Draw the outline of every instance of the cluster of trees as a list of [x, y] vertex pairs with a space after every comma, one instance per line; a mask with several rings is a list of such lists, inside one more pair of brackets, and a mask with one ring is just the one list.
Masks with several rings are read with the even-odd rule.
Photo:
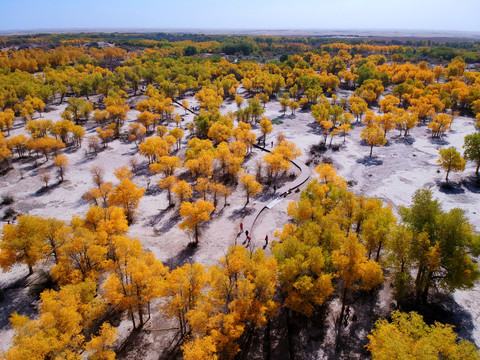
[[49, 50], [45, 50], [38, 47], [29, 49], [15, 50], [9, 50], [0, 52], [0, 68], [9, 69], [13, 71], [18, 70], [30, 72], [42, 71], [48, 68], [54, 68], [69, 65], [73, 63], [99, 63], [105, 60], [117, 59], [122, 60], [126, 57], [127, 51], [118, 47], [106, 47], [102, 49], [93, 47], [89, 48], [78, 46], [67, 45], [69, 46], [60, 46]]
[[[420, 190], [415, 193], [411, 206], [400, 209], [401, 221], [397, 221], [389, 206], [384, 206], [380, 200], [357, 196], [348, 191], [344, 180], [336, 176], [332, 166], [323, 164], [316, 168], [318, 179], [310, 183], [302, 193], [300, 200], [289, 203], [288, 210], [294, 221], [276, 233], [280, 241], [272, 244], [272, 252], [278, 262], [280, 283], [285, 305], [295, 311], [308, 316], [332, 295], [336, 286], [340, 288], [341, 309], [338, 315], [338, 330], [340, 337], [346, 301], [348, 292], [373, 289], [383, 282], [383, 269], [387, 269], [394, 288], [394, 295], [400, 308], [413, 297], [419, 303], [427, 303], [429, 291], [433, 288], [449, 292], [459, 289], [471, 288], [480, 277], [478, 266], [474, 259], [479, 253], [480, 237], [469, 223], [462, 210], [457, 208], [444, 213], [438, 201], [433, 198], [430, 190]], [[479, 355], [476, 348], [466, 341], [456, 342], [456, 336], [448, 326], [438, 324], [429, 328], [422, 322], [420, 316], [413, 314], [408, 315], [397, 312], [392, 315], [393, 323], [382, 320], [378, 322], [367, 347], [377, 359], [396, 358], [405, 353], [405, 343], [417, 348], [418, 353], [425, 351], [440, 357], [450, 353], [470, 354], [476, 359]], [[448, 338], [443, 347], [436, 347], [433, 332], [438, 330]], [[412, 335], [409, 328], [421, 324], [426, 329]], [[406, 328], [403, 318], [416, 321]]]
[[[119, 130], [128, 110], [124, 100], [126, 92], [136, 94], [141, 84], [149, 86], [146, 92], [148, 99], [137, 104], [137, 109], [142, 112], [138, 119], [148, 132], [160, 121], [181, 121], [180, 116], [174, 116], [173, 99], [194, 90], [203, 112], [196, 120], [195, 127], [196, 134], [201, 137], [207, 136], [210, 124], [219, 120], [218, 109], [226, 97], [235, 98], [239, 109], [228, 117], [248, 122], [257, 122], [262, 114], [260, 102], [264, 105], [284, 88], [288, 90], [279, 100], [283, 110], [312, 107], [312, 114], [321, 125], [326, 138], [348, 133], [349, 116], [343, 116], [342, 111], [356, 116], [358, 120], [366, 114], [369, 106], [376, 104], [386, 87], [393, 83], [393, 95], [387, 95], [379, 103], [382, 117], [366, 116], [365, 121], [370, 128], [363, 137], [370, 143], [381, 144], [388, 131], [397, 127], [405, 136], [420, 120], [428, 122], [433, 136], [440, 137], [448, 130], [458, 111], [471, 111], [479, 118], [480, 103], [479, 78], [478, 72], [465, 70], [465, 61], [459, 57], [453, 58], [450, 63], [430, 68], [424, 61], [414, 65], [397, 58], [388, 63], [386, 56], [399, 51], [401, 46], [350, 45], [337, 43], [328, 45], [325, 52], [309, 52], [288, 57], [283, 63], [272, 61], [260, 66], [253, 62], [228, 63], [225, 59], [215, 63], [207, 60], [184, 57], [174, 59], [155, 49], [146, 49], [142, 52], [122, 53], [119, 48], [89, 49], [71, 46], [61, 47], [47, 52], [52, 57], [58, 53], [67, 59], [61, 63], [44, 63], [42, 74], [34, 75], [6, 64], [7, 71], [1, 73], [0, 104], [4, 111], [0, 119], [3, 132], [9, 132], [12, 123], [11, 114], [23, 117], [27, 122], [37, 110], [40, 116], [45, 106], [57, 97], [61, 103], [66, 96], [74, 95], [62, 117], [78, 124], [89, 119], [94, 106], [87, 101], [90, 95], [99, 94], [104, 97], [105, 110], [97, 109], [93, 116], [102, 128], [99, 134], [100, 140], [91, 138], [89, 143], [92, 150], [97, 150], [99, 141], [106, 145], [111, 138], [119, 136]], [[4, 59], [25, 58], [34, 61], [47, 55], [40, 49], [4, 52]], [[113, 70], [85, 61], [85, 55], [114, 59], [124, 59], [123, 63]], [[349, 102], [343, 99], [336, 105], [337, 97], [334, 93], [339, 86], [358, 87]], [[236, 93], [240, 84], [256, 98], [248, 100], [248, 106], [241, 108], [243, 100]], [[131, 129], [132, 138], [143, 140], [143, 128]], [[326, 103], [324, 95], [332, 95], [331, 105]], [[79, 98], [86, 97], [86, 102]], [[107, 128], [108, 123], [114, 124]]]
[[448, 177], [451, 172], [464, 172], [467, 161], [470, 161], [474, 163], [476, 167], [475, 173], [478, 177], [480, 165], [480, 133], [476, 131], [476, 133], [465, 136], [463, 148], [464, 148], [464, 155], [462, 156], [455, 147], [441, 149], [439, 152], [440, 157], [437, 162], [446, 172], [446, 180], [448, 183]]
[[[311, 37], [295, 38], [276, 36], [220, 35], [157, 33], [144, 33], [140, 34], [132, 33], [84, 33], [80, 34], [40, 34], [9, 36], [0, 37], [0, 44], [7, 46], [20, 46], [37, 50], [39, 46], [47, 48], [58, 46], [88, 46], [90, 49], [100, 50], [98, 42], [103, 41], [122, 48], [154, 48], [161, 51], [166, 55], [180, 55], [191, 56], [198, 52], [205, 53], [219, 53], [223, 52], [239, 56], [249, 54], [269, 56], [279, 54], [305, 52], [314, 49], [334, 53], [340, 49], [353, 53], [367, 54], [379, 52], [394, 59], [419, 61], [423, 60], [448, 61], [457, 56], [462, 56], [470, 63], [478, 62], [478, 42], [469, 41], [465, 42], [454, 41], [440, 44], [432, 40], [425, 40], [397, 39], [388, 41], [382, 38], [355, 39]], [[41, 56], [41, 60], [52, 55], [49, 51], [45, 51], [46, 55]]]
[[[118, 207], [132, 202], [133, 191], [126, 190], [130, 173], [126, 168], [117, 169], [115, 174], [121, 183], [114, 188], [113, 184], [103, 181], [102, 171], [96, 167], [92, 172], [96, 186], [84, 196], [94, 204], [83, 218], [73, 217], [70, 224], [57, 220], [24, 215], [19, 216], [17, 225], [5, 225], [0, 243], [0, 265], [5, 271], [17, 263], [25, 263], [32, 274], [35, 266], [42, 263], [51, 264], [50, 273], [56, 285], [55, 290], [47, 290], [41, 294], [40, 316], [37, 320], [15, 314], [10, 318], [15, 333], [12, 347], [3, 355], [8, 359], [22, 359], [60, 357], [79, 358], [86, 355], [91, 359], [114, 359], [114, 354], [110, 347], [116, 340], [116, 330], [104, 320], [110, 310], [127, 311], [134, 327], [143, 326], [146, 316], [151, 317], [150, 302], [156, 298], [165, 298], [161, 308], [165, 315], [177, 319], [182, 337], [191, 334], [183, 346], [186, 359], [204, 358], [210, 355], [220, 358], [230, 358], [240, 351], [239, 339], [274, 316], [278, 305], [273, 299], [278, 281], [276, 275], [276, 261], [261, 250], [251, 253], [241, 246], [230, 248], [218, 264], [207, 268], [199, 264], [188, 264], [170, 271], [150, 253], [143, 250], [139, 240], [127, 237], [129, 207]], [[137, 191], [137, 200], [142, 195]]]
[[[362, 120], [366, 127], [360, 136], [371, 146], [370, 157], [374, 146], [386, 144], [387, 133], [396, 128], [405, 136], [421, 121], [427, 122], [432, 136], [440, 138], [450, 129], [454, 118], [460, 112], [473, 112], [478, 124], [479, 100], [479, 72], [465, 72], [465, 62], [460, 58], [453, 59], [446, 68], [439, 66], [429, 70], [426, 61], [415, 65], [409, 63], [401, 64], [382, 64], [385, 60], [381, 56], [373, 55], [363, 60], [358, 54], [353, 57], [342, 49], [334, 59], [337, 63], [343, 63], [342, 70], [338, 71], [339, 76], [347, 86], [359, 85], [354, 94], [346, 102], [343, 98], [337, 106], [338, 97], [333, 93], [330, 101], [319, 91], [312, 97], [303, 87], [293, 86], [289, 89], [299, 100], [300, 104], [312, 103], [311, 109], [312, 115], [319, 124], [323, 132], [325, 145], [330, 135], [330, 146], [334, 136], [340, 133], [344, 135], [349, 131], [353, 115], [357, 121]], [[310, 56], [297, 61], [297, 65], [308, 60], [313, 68], [329, 67], [328, 53], [323, 60]], [[388, 94], [378, 101], [378, 97], [384, 93], [385, 87], [392, 83], [397, 85], [392, 88], [392, 94]], [[380, 114], [376, 115], [368, 106], [378, 103]], [[280, 102], [284, 112], [289, 102], [281, 98]], [[446, 80], [440, 83], [440, 78]]]
[[[196, 263], [170, 270], [150, 253], [143, 250], [140, 241], [128, 237], [128, 215], [143, 193], [142, 189], [128, 189], [131, 173], [127, 168], [116, 169], [115, 174], [120, 182], [117, 186], [103, 181], [103, 172], [97, 168], [92, 169], [93, 181], [97, 185], [84, 196], [93, 204], [84, 217], [74, 216], [70, 223], [27, 215], [19, 216], [17, 225], [5, 224], [0, 245], [0, 265], [6, 271], [16, 263], [27, 264], [31, 273], [38, 264], [51, 264], [50, 273], [57, 286], [42, 293], [39, 318], [35, 319], [13, 314], [11, 320], [15, 333], [12, 347], [3, 355], [8, 359], [28, 359], [34, 357], [63, 357], [76, 358], [87, 355], [90, 359], [114, 359], [111, 347], [116, 338], [116, 330], [104, 320], [109, 310], [126, 311], [134, 328], [142, 326], [151, 315], [150, 302], [156, 298], [164, 298], [159, 309], [166, 316], [175, 319], [183, 339], [182, 349], [185, 359], [213, 358], [220, 359], [232, 358], [241, 350], [240, 345], [255, 329], [264, 327], [269, 319], [275, 316], [280, 305], [274, 294], [281, 289], [283, 304], [294, 311], [309, 316], [339, 288], [342, 306], [338, 319], [342, 321], [347, 300], [347, 293], [373, 289], [384, 281], [384, 269], [389, 268], [394, 285], [395, 295], [400, 304], [410, 292], [420, 301], [427, 301], [429, 290], [433, 287], [449, 292], [470, 287], [480, 276], [477, 264], [472, 259], [480, 250], [480, 239], [459, 208], [444, 212], [429, 190], [417, 190], [410, 207], [400, 209], [402, 221], [398, 223], [389, 206], [384, 206], [380, 200], [354, 195], [330, 165], [322, 164], [315, 169], [318, 177], [306, 186], [299, 200], [289, 204], [288, 212], [294, 221], [275, 233], [279, 240], [272, 245], [272, 256], [267, 256], [261, 248], [252, 253], [242, 246], [233, 246], [215, 265], [207, 267]], [[403, 344], [414, 344], [417, 350], [445, 354], [449, 352], [479, 356], [473, 345], [463, 340], [457, 343], [450, 326], [437, 324], [428, 328], [417, 314], [392, 313], [392, 322], [379, 321], [371, 335], [368, 347], [375, 359], [403, 351]], [[188, 227], [192, 228], [196, 220], [205, 221], [203, 213], [212, 210], [203, 199], [194, 203], [181, 203], [181, 216], [188, 214]], [[446, 337], [440, 348], [432, 343], [438, 332]], [[397, 339], [393, 348], [389, 341], [393, 333]], [[413, 326], [422, 330], [413, 334], [408, 330]]]
[[[13, 156], [49, 159], [52, 153], [59, 178], [63, 182], [69, 159], [59, 151], [67, 146], [81, 147], [86, 132], [82, 125], [93, 118], [98, 126], [97, 135], [88, 137], [88, 146], [95, 154], [116, 137], [135, 142], [141, 155], [147, 159], [151, 172], [161, 176], [157, 186], [166, 192], [171, 207], [175, 196], [182, 221], [179, 227], [188, 231], [197, 244], [202, 225], [209, 220], [222, 196], [225, 203], [233, 188], [226, 185], [240, 182], [246, 193], [246, 203], [291, 167], [291, 161], [302, 155], [299, 149], [280, 132], [274, 148], [257, 163], [255, 176], [244, 171], [242, 165], [258, 139], [253, 130], [259, 125], [264, 144], [273, 127], [263, 108], [270, 101], [277, 98], [283, 111], [309, 110], [322, 130], [325, 144], [341, 133], [344, 142], [354, 120], [366, 125], [360, 136], [371, 147], [386, 144], [388, 132], [397, 128], [404, 137], [421, 121], [427, 123], [433, 137], [443, 137], [458, 112], [473, 113], [480, 129], [480, 72], [465, 71], [465, 60], [458, 57], [431, 69], [424, 61], [414, 65], [404, 61], [409, 50], [401, 46], [355, 45], [336, 43], [322, 46], [323, 51], [311, 51], [264, 64], [168, 56], [222, 48], [227, 52], [277, 51], [282, 48], [309, 50], [307, 43], [290, 44], [260, 38], [252, 45], [249, 41], [223, 44], [180, 41], [176, 44], [149, 39], [152, 48], [130, 52], [114, 47], [101, 49], [69, 45], [46, 51], [39, 49], [0, 52], [0, 161], [10, 161]], [[56, 288], [42, 294], [38, 320], [13, 314], [14, 344], [4, 357], [14, 359], [45, 357], [111, 359], [115, 330], [103, 320], [109, 308], [127, 312], [135, 329], [150, 313], [150, 302], [156, 298], [165, 298], [161, 311], [177, 319], [184, 342], [184, 358], [233, 358], [240, 350], [241, 341], [274, 316], [279, 305], [273, 297], [277, 287], [282, 291], [284, 305], [295, 312], [309, 315], [339, 288], [342, 306], [338, 319], [341, 325], [349, 292], [373, 289], [383, 282], [384, 269], [390, 270], [398, 303], [413, 295], [418, 302], [426, 302], [432, 287], [448, 291], [471, 287], [480, 274], [471, 257], [480, 251], [479, 238], [459, 208], [444, 212], [428, 190], [417, 191], [410, 207], [400, 209], [401, 222], [379, 200], [354, 195], [330, 165], [320, 165], [316, 170], [318, 176], [287, 209], [294, 222], [284, 226], [272, 248], [273, 258], [258, 250], [252, 254], [242, 247], [233, 247], [212, 267], [192, 263], [170, 271], [126, 234], [145, 190], [132, 181], [137, 163], [131, 162], [133, 173], [126, 167], [114, 171], [119, 184], [104, 181], [101, 169], [91, 169], [95, 186], [83, 196], [92, 206], [83, 218], [75, 217], [69, 223], [25, 215], [18, 217], [18, 225], [5, 225], [0, 246], [0, 266], [7, 271], [16, 262], [27, 264], [30, 274], [38, 263], [49, 263]], [[370, 339], [369, 349], [377, 359], [386, 355], [385, 331], [410, 321], [422, 329], [421, 342], [429, 351], [471, 353], [471, 345], [456, 342], [449, 327], [425, 327], [415, 315], [393, 314], [393, 323], [379, 322]], [[464, 158], [454, 149], [441, 149], [439, 163], [447, 172], [463, 170], [466, 159], [480, 166], [480, 141], [478, 133], [465, 137]], [[185, 135], [174, 102], [188, 94], [193, 94], [201, 109], [187, 128], [190, 132], [184, 159], [175, 155]], [[136, 103], [137, 122], [129, 124], [127, 136], [121, 131], [130, 108], [126, 100], [142, 89], [146, 98]], [[57, 123], [41, 117], [46, 107], [55, 101], [62, 103], [68, 96], [68, 105]], [[16, 117], [23, 118], [27, 135], [9, 136]], [[444, 349], [431, 349], [431, 339], [439, 330], [446, 337]], [[224, 115], [219, 110], [225, 99], [235, 101], [238, 110]], [[348, 100], [334, 94], [340, 86], [356, 90]], [[47, 170], [38, 171], [46, 187], [51, 177]], [[408, 345], [419, 339], [406, 339], [404, 328], [396, 333]], [[180, 180], [180, 171], [189, 171], [191, 181]], [[240, 84], [247, 91], [247, 100], [237, 94]], [[186, 113], [190, 106], [185, 99], [181, 104]], [[90, 102], [89, 96], [99, 96], [98, 103]], [[379, 113], [368, 110], [378, 105]], [[264, 164], [266, 177], [261, 177]], [[391, 88], [392, 94], [382, 95]]]
[[[195, 243], [198, 243], [201, 225], [210, 219], [211, 214], [217, 206], [219, 197], [224, 197], [224, 204], [233, 189], [225, 184], [240, 182], [246, 191], [246, 204], [248, 204], [251, 196], [255, 196], [262, 192], [262, 162], [257, 163], [257, 172], [255, 176], [249, 174], [241, 167], [245, 157], [257, 140], [255, 135], [251, 130], [251, 125], [240, 121], [234, 129], [232, 119], [223, 117], [212, 123], [208, 131], [209, 137], [214, 138], [214, 143], [209, 139], [192, 138], [188, 141], [184, 161], [171, 153], [172, 147], [176, 140], [172, 133], [179, 128], [174, 128], [168, 132], [164, 128], [163, 137], [157, 136], [147, 138], [139, 147], [140, 153], [149, 159], [150, 171], [164, 176], [158, 182], [159, 188], [166, 190], [169, 206], [174, 206], [172, 194], [176, 196], [180, 205], [180, 214], [184, 220], [179, 227], [191, 231]], [[266, 168], [267, 178], [263, 180], [267, 182], [275, 181], [280, 171], [286, 172], [291, 167], [291, 161], [301, 155], [300, 150], [293, 143], [286, 140], [284, 136], [280, 134], [272, 151], [263, 158]], [[186, 168], [194, 180], [194, 184], [190, 184], [185, 180], [179, 180], [177, 173]], [[272, 131], [270, 119], [263, 118], [261, 124], [264, 135]], [[201, 199], [193, 203], [193, 189]], [[206, 201], [208, 195], [211, 201]]]

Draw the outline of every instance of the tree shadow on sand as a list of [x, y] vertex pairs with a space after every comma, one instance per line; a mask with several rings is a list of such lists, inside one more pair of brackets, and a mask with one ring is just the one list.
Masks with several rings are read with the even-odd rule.
[[93, 152], [91, 152], [84, 150], [84, 155], [80, 160], [76, 162], [76, 165], [83, 165], [90, 162], [94, 160], [98, 157], [98, 155], [108, 150], [108, 148], [100, 147], [102, 148], [98, 149], [96, 154]]
[[[288, 338], [290, 357], [290, 359], [298, 358], [299, 359], [311, 359], [313, 354], [323, 345], [326, 339], [327, 327], [323, 325], [328, 314], [328, 308], [329, 300], [321, 306], [315, 309], [313, 313], [308, 317], [294, 312], [290, 310], [287, 310]], [[274, 329], [274, 331], [281, 331], [284, 329]], [[328, 359], [334, 359], [330, 355], [330, 353]]]
[[469, 191], [478, 194], [480, 193], [480, 176], [473, 175], [467, 177], [462, 180], [462, 185]]
[[308, 123], [307, 126], [310, 129], [306, 132], [311, 133], [319, 136], [323, 136], [323, 132], [319, 125], [315, 122], [310, 122], [312, 123]]
[[48, 273], [37, 269], [34, 274], [29, 276], [23, 276], [7, 286], [2, 288], [0, 294], [0, 330], [10, 326], [9, 318], [12, 313], [16, 312], [23, 316], [34, 317], [38, 312], [36, 305], [40, 295], [44, 290], [53, 288], [53, 283]]
[[138, 148], [136, 146], [134, 147], [128, 151], [125, 152], [120, 155], [133, 156], [139, 152]]
[[194, 245], [191, 243], [188, 245], [175, 255], [166, 260], [164, 263], [167, 266], [171, 269], [176, 269], [174, 268], [180, 267], [188, 263], [193, 263], [194, 261], [193, 257], [197, 251], [198, 247], [198, 246]]
[[228, 218], [230, 220], [234, 220], [245, 217], [246, 216], [251, 214], [255, 211], [253, 208], [249, 208], [243, 207], [242, 208], [235, 210], [232, 213]]
[[411, 146], [412, 145], [416, 142], [415, 138], [409, 135], [405, 136], [407, 137], [397, 135], [397, 136], [391, 138], [390, 140], [395, 143], [398, 144], [403, 144]]
[[148, 217], [149, 220], [146, 221], [144, 225], [147, 226], [154, 226], [158, 224], [169, 214], [169, 210], [173, 208], [173, 204], [165, 209], [159, 209], [159, 212], [153, 215]]
[[403, 307], [402, 311], [406, 312], [415, 311], [422, 315], [426, 324], [432, 324], [435, 322], [439, 322], [443, 324], [449, 324], [454, 326], [454, 330], [458, 335], [460, 337], [473, 342], [473, 332], [475, 327], [471, 313], [457, 303], [451, 294], [437, 293], [430, 295], [428, 304], [426, 305], [410, 304]]
[[80, 148], [76, 146], [68, 146], [63, 152], [68, 154], [72, 154], [80, 150]]
[[57, 188], [64, 182], [61, 181], [56, 181], [58, 182], [51, 184], [47, 186], [49, 187], [43, 186], [30, 196], [34, 197], [38, 197], [46, 195], [50, 193]]
[[448, 195], [461, 194], [465, 193], [465, 191], [463, 188], [461, 184], [457, 183], [441, 181], [437, 181], [436, 183], [439, 189], [439, 191]]
[[138, 165], [137, 166], [135, 170], [135, 176], [142, 176], [151, 177], [152, 175], [151, 171], [150, 173], [150, 168], [148, 162], [143, 162]]
[[[358, 291], [353, 294], [350, 294], [351, 298], [350, 306], [351, 314], [343, 323], [338, 325], [342, 327], [338, 339], [336, 352], [334, 347], [328, 351], [329, 359], [339, 359], [369, 358], [369, 354], [365, 347], [368, 342], [366, 335], [370, 332], [379, 316], [377, 306], [378, 298], [381, 288], [377, 287], [372, 291]], [[356, 315], [356, 322], [353, 321], [353, 315]]]
[[371, 156], [366, 156], [362, 158], [358, 158], [356, 161], [357, 163], [362, 164], [366, 166], [376, 166], [383, 165], [383, 161], [379, 159], [374, 156], [370, 157]]
[[167, 220], [159, 227], [155, 227], [154, 230], [155, 234], [158, 235], [163, 234], [167, 232], [173, 228], [181, 219], [180, 213], [176, 212], [174, 213], [173, 213], [171, 217]]
[[441, 146], [445, 146], [451, 144], [448, 141], [443, 138], [437, 138], [429, 137], [429, 142], [432, 144]]

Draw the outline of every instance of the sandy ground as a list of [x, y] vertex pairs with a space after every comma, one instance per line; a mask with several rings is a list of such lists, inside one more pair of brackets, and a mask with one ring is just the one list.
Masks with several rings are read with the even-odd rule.
[[[83, 147], [77, 150], [69, 149], [65, 151], [70, 164], [63, 183], [57, 185], [51, 159], [45, 163], [43, 158], [39, 160], [40, 167], [34, 167], [31, 160], [15, 159], [12, 170], [2, 177], [0, 195], [12, 194], [16, 202], [11, 206], [18, 212], [70, 221], [72, 215], [83, 215], [90, 205], [81, 196], [93, 186], [90, 170], [93, 166], [101, 166], [105, 171], [105, 180], [117, 183], [112, 170], [128, 163], [132, 155], [140, 161], [140, 172], [132, 179], [137, 185], [150, 188], [142, 199], [134, 223], [130, 226], [129, 235], [140, 239], [146, 249], [151, 251], [168, 266], [174, 267], [193, 260], [208, 265], [214, 264], [230, 245], [244, 242], [244, 235], [238, 235], [239, 225], [243, 218], [254, 205], [254, 200], [244, 208], [245, 196], [242, 186], [237, 186], [224, 208], [222, 198], [211, 220], [203, 230], [198, 248], [194, 250], [186, 246], [190, 240], [184, 231], [179, 229], [178, 205], [173, 209], [167, 209], [167, 196], [155, 185], [162, 176], [149, 174], [147, 160], [138, 154], [135, 144], [116, 140], [96, 156], [89, 154], [85, 141]], [[477, 214], [480, 210], [480, 190], [465, 182], [474, 172], [474, 164], [468, 163], [465, 172], [460, 174], [451, 174], [450, 179], [455, 185], [453, 190], [445, 191], [442, 187], [445, 175], [436, 164], [439, 148], [453, 146], [461, 150], [464, 136], [474, 131], [473, 119], [461, 117], [455, 119], [452, 129], [442, 140], [433, 140], [426, 126], [420, 125], [411, 131], [411, 135], [406, 140], [399, 136], [396, 130], [389, 132], [387, 146], [374, 148], [372, 160], [368, 158], [369, 147], [360, 141], [360, 135], [363, 125], [357, 123], [338, 151], [327, 150], [324, 154], [310, 150], [324, 140], [310, 112], [297, 111], [296, 115], [283, 116], [278, 102], [269, 102], [264, 116], [283, 121], [281, 125], [274, 125], [274, 132], [267, 137], [267, 145], [281, 131], [302, 150], [301, 162], [310, 162], [312, 171], [317, 163], [330, 158], [341, 177], [357, 182], [351, 189], [356, 193], [371, 197], [377, 197], [392, 205], [395, 213], [399, 206], [408, 206], [416, 189], [430, 187], [436, 197], [442, 202], [445, 211], [457, 206], [463, 209], [473, 225], [480, 231], [480, 218]], [[263, 247], [266, 234], [272, 241], [274, 229], [282, 227], [288, 220], [286, 209], [288, 202], [299, 198], [299, 192], [294, 192], [272, 209], [263, 211], [256, 221], [252, 248]], [[472, 334], [476, 344], [480, 345], [480, 305], [478, 301], [480, 286], [470, 291], [458, 291], [454, 294], [455, 300], [471, 314], [475, 328]], [[28, 274], [25, 266], [16, 266], [10, 273], [0, 273], [0, 283], [3, 289], [21, 280]], [[8, 348], [12, 335], [4, 310], [1, 314], [0, 351]], [[244, 168], [254, 174], [255, 164], [264, 154], [256, 148], [247, 158]], [[48, 191], [42, 190], [44, 184], [37, 175], [42, 166], [52, 171], [51, 187]], [[55, 106], [42, 117], [58, 121], [60, 112], [65, 109], [65, 105]], [[273, 200], [273, 189], [266, 187], [257, 201]], [[221, 106], [222, 113], [236, 110], [236, 104], [228, 101]], [[128, 324], [122, 321], [119, 344], [126, 338]], [[17, 120], [12, 136], [24, 132], [22, 120]], [[20, 306], [7, 308], [33, 315], [34, 310]], [[95, 134], [95, 124], [91, 122], [86, 125], [87, 137]], [[124, 128], [136, 119], [137, 111], [131, 110]], [[194, 117], [189, 112], [181, 125], [183, 129]], [[158, 340], [158, 335], [149, 335], [151, 347]], [[184, 139], [178, 154], [182, 155], [188, 139]], [[341, 145], [343, 137], [336, 137], [332, 143]], [[198, 105], [192, 97], [187, 97], [190, 106]], [[165, 321], [159, 319], [152, 323], [154, 328]], [[342, 91], [340, 97], [349, 97], [349, 92]], [[1, 217], [7, 207], [2, 207], [0, 211]], [[25, 300], [31, 299], [27, 296], [19, 294]], [[254, 130], [260, 136], [258, 125]], [[179, 108], [178, 112], [183, 115], [184, 111]], [[173, 121], [168, 127], [175, 127]]]

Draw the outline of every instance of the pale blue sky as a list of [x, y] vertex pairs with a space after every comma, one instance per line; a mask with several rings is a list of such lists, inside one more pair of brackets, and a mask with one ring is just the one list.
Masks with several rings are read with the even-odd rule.
[[411, 30], [448, 30], [480, 32], [480, 0], [316, 0], [241, 0], [237, 1], [219, 0], [180, 0], [176, 1], [150, 0], [0, 0], [2, 15], [0, 22], [0, 30], [26, 29], [99, 28], [161, 28], [184, 29], [188, 28], [215, 29], [391, 29]]

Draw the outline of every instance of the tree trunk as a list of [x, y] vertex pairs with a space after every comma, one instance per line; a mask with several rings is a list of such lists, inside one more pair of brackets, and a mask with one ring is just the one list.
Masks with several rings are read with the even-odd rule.
[[144, 323], [143, 318], [143, 308], [140, 304], [138, 311], [140, 322], [139, 326], [141, 327]]
[[448, 169], [446, 175], [446, 179], [445, 177], [447, 184], [448, 182], [448, 178], [450, 171], [450, 169]]
[[370, 159], [372, 157], [373, 147], [373, 145], [371, 145], [370, 149], [371, 147], [370, 152]]
[[415, 281], [416, 294], [416, 298], [417, 302], [420, 301], [423, 288], [421, 285], [423, 275], [425, 271], [425, 270], [424, 266], [423, 268], [419, 268], [417, 274]]
[[130, 314], [133, 326], [133, 329], [136, 329], [136, 324], [134, 316], [134, 314], [131, 307], [129, 309], [129, 314]]
[[427, 284], [423, 290], [422, 295], [422, 299], [421, 297], [422, 304], [426, 305], [428, 301], [428, 297], [429, 287], [431, 287]]
[[29, 276], [33, 274], [33, 268], [31, 264], [27, 264], [28, 266], [29, 272], [28, 276], [29, 274]]
[[337, 330], [337, 334], [335, 342], [336, 344], [336, 350], [338, 347], [338, 339], [340, 335], [342, 325], [343, 321], [344, 314], [345, 308], [345, 302], [347, 291], [345, 284], [344, 283], [344, 288], [342, 298], [342, 303], [341, 312], [338, 324]]
[[378, 262], [379, 260], [380, 252], [382, 247], [382, 243], [380, 240], [376, 256], [376, 260], [374, 261]]
[[53, 242], [54, 241], [50, 241], [50, 243], [52, 247], [52, 252], [54, 256], [54, 260], [56, 265], [58, 265], [58, 257], [57, 252], [55, 248], [55, 246]]

